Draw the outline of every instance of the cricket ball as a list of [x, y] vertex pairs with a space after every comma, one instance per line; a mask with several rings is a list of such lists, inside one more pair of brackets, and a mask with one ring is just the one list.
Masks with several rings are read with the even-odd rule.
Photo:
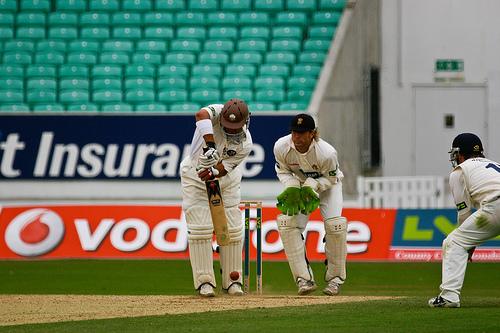
[[230, 278], [233, 282], [234, 281], [238, 280], [240, 275], [239, 272], [235, 271], [232, 271], [230, 274]]

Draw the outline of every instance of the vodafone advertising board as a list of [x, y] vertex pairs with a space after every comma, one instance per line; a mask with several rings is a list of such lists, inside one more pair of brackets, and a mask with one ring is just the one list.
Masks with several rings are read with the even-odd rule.
[[[3, 207], [0, 213], [0, 259], [20, 259], [24, 258], [51, 259], [74, 258], [132, 258], [185, 259], [189, 257], [188, 248], [187, 229], [181, 206], [113, 205], [48, 205], [46, 206], [13, 206]], [[396, 210], [345, 209], [344, 214], [349, 221], [347, 238], [348, 260], [383, 260], [388, 258], [393, 232]], [[276, 218], [279, 212], [275, 207], [263, 207], [262, 239], [263, 260], [287, 260], [277, 231]], [[324, 230], [319, 211], [312, 214], [305, 232], [308, 258], [313, 261], [321, 261], [325, 260], [323, 240]], [[256, 235], [253, 231], [255, 227], [255, 212], [251, 211], [251, 257], [255, 256]]]

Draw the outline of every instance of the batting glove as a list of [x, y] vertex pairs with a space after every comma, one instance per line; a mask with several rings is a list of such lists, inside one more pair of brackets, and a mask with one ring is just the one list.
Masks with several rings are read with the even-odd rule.
[[213, 167], [218, 163], [220, 156], [218, 152], [215, 148], [209, 147], [211, 148], [207, 148], [205, 152], [201, 154], [198, 160], [198, 167], [203, 168], [208, 168]]
[[218, 174], [219, 176], [219, 170], [213, 167], [209, 167], [209, 168], [202, 169], [198, 171], [198, 177], [203, 181], [213, 180]]

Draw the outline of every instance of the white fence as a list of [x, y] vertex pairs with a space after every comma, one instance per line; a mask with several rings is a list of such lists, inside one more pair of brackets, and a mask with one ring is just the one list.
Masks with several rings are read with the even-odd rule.
[[357, 178], [358, 198], [359, 207], [370, 208], [444, 208], [447, 203], [445, 189], [445, 181], [443, 177], [431, 176], [407, 177], [360, 177]]

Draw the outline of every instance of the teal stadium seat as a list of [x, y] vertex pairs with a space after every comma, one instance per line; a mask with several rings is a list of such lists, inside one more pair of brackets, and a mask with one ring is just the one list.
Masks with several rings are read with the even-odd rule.
[[308, 18], [305, 12], [283, 12], [277, 14], [276, 17], [275, 21], [276, 25], [283, 26], [298, 26], [305, 27], [308, 23]]
[[125, 90], [135, 90], [133, 89], [142, 90], [153, 90], [155, 87], [155, 82], [153, 79], [149, 78], [130, 78], [125, 80]]
[[66, 110], [70, 112], [94, 112], [98, 111], [98, 107], [97, 105], [93, 103], [87, 102], [88, 103], [83, 103], [67, 104], [66, 106]]
[[319, 13], [314, 13], [312, 19], [312, 25], [318, 25], [318, 26], [322, 25], [327, 26], [331, 25], [334, 26], [338, 25], [339, 22], [342, 14], [339, 12], [317, 12]]
[[231, 89], [229, 90], [225, 90], [222, 96], [223, 100], [228, 100], [232, 98], [236, 98], [244, 100], [245, 102], [249, 102], [253, 100], [253, 91], [249, 89]]
[[124, 0], [122, 5], [122, 9], [125, 11], [136, 12], [145, 12], [149, 11], [153, 9], [153, 4], [151, 0]]
[[104, 52], [100, 54], [99, 60], [101, 64], [122, 65], [126, 65], [130, 63], [130, 58], [128, 54], [124, 52]]
[[225, 26], [219, 27], [215, 26], [217, 27], [210, 27], [208, 33], [209, 38], [212, 39], [221, 39], [236, 40], [238, 37], [238, 29], [235, 27]]
[[218, 10], [218, 0], [188, 0], [188, 9], [192, 11], [201, 12], [212, 12]]
[[172, 13], [160, 12], [149, 12], [144, 14], [143, 18], [144, 24], [144, 26], [170, 26], [174, 25], [174, 16]]
[[230, 89], [252, 89], [252, 81], [249, 77], [241, 76], [225, 76], [222, 82], [222, 87], [224, 91]]
[[73, 27], [68, 27], [62, 26], [64, 27], [55, 26], [57, 27], [53, 27], [49, 28], [48, 35], [49, 38], [54, 39], [73, 40], [77, 38], [78, 36], [78, 32], [77, 28]]
[[98, 41], [92, 40], [87, 40], [83, 39], [81, 40], [74, 40], [70, 42], [69, 41], [68, 50], [70, 52], [85, 52], [96, 53], [100, 52], [100, 44]]
[[257, 68], [255, 65], [249, 64], [228, 64], [226, 67], [225, 75], [238, 76], [246, 76], [252, 78], [256, 76], [257, 72]]
[[196, 76], [213, 76], [218, 77], [222, 76], [223, 72], [223, 66], [218, 64], [196, 64], [192, 66], [192, 71], [191, 75]]
[[0, 3], [2, 6], [2, 11], [5, 12], [16, 12], [18, 9], [18, 1], [16, 0], [1, 0]]
[[24, 82], [22, 79], [18, 78], [12, 78], [8, 76], [0, 76], [0, 89], [22, 91], [24, 88]]
[[16, 20], [16, 24], [18, 27], [22, 26], [26, 27], [30, 27], [37, 26], [44, 27], [46, 23], [46, 14], [43, 12], [19, 12], [17, 15]]
[[140, 88], [142, 89], [134, 89], [126, 91], [126, 96], [125, 98], [128, 103], [134, 104], [138, 104], [151, 103], [155, 101], [155, 93], [153, 89], [144, 89]]
[[182, 11], [186, 9], [186, 4], [185, 0], [156, 0], [156, 10], [160, 11], [175, 12]]
[[23, 26], [16, 28], [16, 38], [19, 39], [44, 39], [46, 36], [45, 32], [45, 28], [41, 26], [32, 27], [28, 27]]
[[270, 103], [268, 102], [264, 103], [260, 102], [251, 102], [247, 104], [250, 111], [251, 112], [255, 112], [255, 111], [259, 112], [264, 111], [275, 111], [276, 109], [274, 103]]
[[92, 67], [91, 72], [93, 78], [99, 78], [97, 77], [108, 78], [121, 78], [122, 76], [122, 66], [118, 65], [99, 64]]
[[134, 50], [134, 45], [132, 41], [128, 40], [107, 40], [102, 43], [101, 48], [101, 52], [120, 52], [129, 54], [133, 52]]
[[66, 12], [53, 12], [49, 14], [48, 18], [49, 26], [68, 26], [73, 27], [77, 25], [78, 23], [78, 16], [76, 13]]
[[[30, 110], [29, 106], [25, 104], [19, 103], [17, 104], [1, 104], [0, 107], [0, 111], [20, 112], [29, 112]], [[1, 92], [0, 90], [0, 94], [1, 96]]]
[[120, 39], [126, 39], [137, 40], [142, 38], [142, 29], [138, 27], [117, 27], [113, 28], [112, 33], [113, 38]]
[[101, 41], [106, 40], [110, 38], [110, 29], [107, 27], [82, 27], [80, 33], [80, 37], [83, 39], [93, 40], [97, 41]]
[[208, 52], [203, 52], [199, 54], [198, 58], [198, 62], [201, 64], [215, 64], [224, 65], [228, 63], [229, 61], [229, 56], [227, 53], [223, 52], [210, 51]]
[[316, 84], [316, 78], [308, 76], [295, 76], [288, 79], [288, 89], [293, 90], [298, 90], [302, 89], [309, 90], [313, 90]]
[[233, 11], [234, 12], [245, 12], [250, 11], [252, 7], [252, 3], [251, 0], [222, 0], [221, 3], [221, 10], [225, 12], [229, 11], [229, 12]]
[[236, 14], [235, 13], [225, 12], [211, 12], [213, 13], [208, 13], [206, 17], [206, 22], [207, 26], [237, 26], [238, 24], [238, 19]]
[[67, 55], [67, 63], [70, 64], [76, 64], [93, 65], [97, 63], [97, 54], [93, 52], [88, 52], [82, 51], [84, 52], [69, 52]]
[[118, 11], [120, 9], [120, 5], [119, 0], [91, 0], [89, 4], [89, 10], [92, 11], [114, 12]]
[[330, 39], [334, 36], [336, 29], [336, 27], [332, 26], [310, 26], [309, 29], [308, 34], [309, 38], [314, 39]]
[[[5, 27], [12, 27], [14, 24], [14, 15], [15, 14], [4, 11], [1, 11], [0, 14], [0, 27], [4, 28]], [[1, 10], [5, 10], [3, 6]]]
[[300, 52], [301, 48], [301, 42], [298, 40], [272, 40], [271, 43], [271, 51], [276, 52], [291, 52], [296, 53]]
[[299, 62], [303, 64], [313, 64], [322, 65], [326, 57], [326, 53], [324, 52], [317, 52], [308, 51], [301, 53], [299, 56]]
[[230, 40], [218, 39], [211, 39], [204, 42], [204, 50], [207, 51], [214, 51], [229, 52], [233, 52], [234, 48], [234, 41]]
[[56, 67], [52, 65], [31, 65], [26, 67], [26, 77], [27, 79], [34, 78], [56, 78]]
[[33, 41], [17, 40], [10, 40], [5, 43], [4, 48], [4, 52], [15, 52], [19, 51], [24, 52], [34, 52], [35, 48], [35, 44]]
[[113, 78], [100, 78], [92, 80], [92, 89], [93, 91], [97, 91], [101, 90], [108, 91], [118, 90], [121, 91], [122, 87], [122, 81], [121, 79]]
[[292, 65], [296, 63], [296, 56], [294, 53], [290, 52], [270, 52], [265, 55], [265, 62], [268, 64], [281, 64]]
[[196, 103], [174, 103], [170, 105], [169, 110], [173, 112], [196, 112], [201, 109], [201, 105]]
[[188, 98], [187, 92], [184, 90], [160, 90], [158, 94], [158, 99], [159, 101], [167, 104], [182, 103], [186, 102]]
[[135, 106], [134, 110], [138, 112], [163, 112], [167, 111], [167, 108], [165, 104], [159, 103], [151, 103], [147, 104], [139, 104]]
[[114, 90], [108, 89], [110, 90], [94, 90], [92, 94], [92, 101], [97, 104], [101, 105], [106, 104], [116, 104], [122, 102], [123, 98], [123, 95], [122, 90]]
[[60, 104], [54, 103], [52, 104], [37, 104], [33, 105], [32, 110], [35, 112], [61, 112], [65, 110], [64, 106]]
[[255, 12], [247, 11], [249, 12], [244, 12], [240, 13], [239, 18], [239, 25], [244, 26], [267, 26], [270, 24], [271, 20], [269, 14], [265, 12]]
[[184, 77], [184, 78], [189, 76], [189, 69], [187, 65], [175, 63], [176, 64], [172, 63], [172, 64], [161, 65], [158, 69], [158, 76], [161, 77]]
[[162, 55], [157, 53], [151, 52], [137, 52], [132, 55], [132, 63], [143, 64], [160, 65], [162, 62]]
[[168, 89], [177, 90], [183, 90], [187, 89], [187, 81], [185, 78], [177, 77], [169, 77], [167, 78], [163, 78], [158, 80], [157, 82], [158, 90], [170, 90]]
[[199, 89], [197, 90], [192, 90], [190, 97], [190, 100], [203, 105], [218, 103], [219, 103], [222, 96], [221, 95], [220, 91], [215, 89]]
[[308, 103], [295, 102], [291, 102], [288, 101], [280, 103], [278, 109], [284, 111], [303, 111], [307, 110], [308, 104]]
[[255, 83], [255, 90], [273, 89], [277, 89], [281, 90], [285, 89], [285, 80], [281, 77], [265, 76], [260, 77], [256, 78]]
[[270, 29], [267, 27], [258, 26], [260, 27], [249, 26], [247, 28], [246, 26], [241, 28], [240, 33], [240, 38], [245, 39], [269, 39], [270, 35]]
[[131, 104], [125, 103], [118, 103], [116, 104], [110, 104], [102, 105], [101, 107], [101, 111], [106, 112], [131, 112], [133, 111], [133, 107]]
[[0, 103], [5, 104], [22, 104], [23, 102], [23, 93], [20, 91], [16, 90], [0, 89]]
[[344, 9], [346, 2], [346, 0], [319, 0], [319, 9], [322, 10], [330, 10], [341, 11]]
[[81, 26], [92, 27], [100, 27], [98, 26], [108, 27], [110, 24], [110, 17], [109, 13], [103, 12], [86, 12], [81, 14], [80, 19], [80, 24]]
[[59, 92], [59, 102], [63, 104], [83, 104], [89, 102], [89, 91], [87, 90], [63, 90]]
[[137, 42], [136, 47], [136, 51], [139, 52], [154, 52], [162, 54], [163, 53], [167, 52], [168, 48], [167, 49], [167, 44], [165, 41], [155, 40], [141, 40]]
[[308, 103], [312, 95], [313, 91], [308, 89], [307, 90], [303, 89], [299, 89], [301, 90], [288, 90], [287, 95], [287, 100], [297, 102]]
[[185, 52], [171, 52], [166, 54], [165, 59], [165, 64], [181, 64], [189, 66], [195, 64], [196, 62], [196, 57], [194, 54]]
[[67, 79], [61, 79], [59, 82], [59, 90], [89, 90], [90, 86], [89, 80], [88, 79], [84, 79], [78, 78], [80, 79], [69, 78], [65, 78]]
[[284, 5], [285, 1], [283, 0], [254, 0], [254, 6], [255, 10], [259, 11], [276, 12], [280, 12], [284, 10], [285, 9]]
[[0, 41], [3, 40], [8, 40], [13, 38], [14, 36], [14, 30], [10, 27], [5, 27], [5, 26], [0, 28]]
[[111, 22], [112, 26], [116, 26], [133, 27], [138, 26], [142, 24], [142, 19], [140, 14], [136, 12], [118, 12], [111, 15]]
[[304, 42], [304, 51], [320, 51], [327, 52], [330, 46], [331, 42], [331, 40], [327, 39], [309, 39]]
[[259, 75], [262, 76], [273, 76], [286, 77], [288, 76], [290, 72], [290, 68], [288, 65], [284, 64], [264, 64], [260, 66], [259, 71]]
[[232, 55], [232, 63], [235, 64], [249, 64], [258, 65], [262, 63], [263, 56], [260, 53], [247, 51], [248, 52], [234, 52]]
[[87, 10], [87, 0], [56, 0], [55, 3], [57, 12], [58, 11], [68, 11], [79, 12], [83, 12]]
[[190, 27], [181, 27], [177, 29], [177, 39], [197, 39], [201, 41], [205, 40], [206, 34], [206, 29], [203, 27], [196, 27], [192, 26]]
[[284, 90], [272, 89], [274, 90], [263, 89], [265, 90], [258, 90], [256, 91], [255, 100], [265, 102], [278, 103], [284, 100], [285, 98], [285, 94]]
[[53, 51], [46, 51], [42, 52], [37, 52], [35, 56], [35, 63], [40, 64], [46, 64], [59, 65], [64, 63], [65, 62], [65, 58], [64, 53]]
[[219, 81], [217, 77], [199, 77], [195, 76], [190, 78], [190, 89], [192, 90], [213, 89], [219, 89]]
[[89, 69], [87, 65], [80, 65], [67, 64], [59, 66], [59, 75], [58, 75], [60, 79], [68, 78], [73, 79], [88, 79], [89, 77]]
[[201, 43], [199, 40], [187, 39], [182, 40], [176, 39], [178, 40], [173, 40], [170, 45], [170, 50], [175, 52], [179, 51], [184, 52], [190, 52], [197, 53], [201, 51], [202, 47], [201, 48]]
[[297, 11], [312, 12], [317, 10], [316, 1], [317, 0], [287, 0], [287, 10], [292, 11]]
[[28, 65], [32, 63], [32, 57], [31, 53], [18, 51], [14, 51], [16, 52], [5, 52], [3, 55], [3, 63], [6, 64], [24, 65]]
[[305, 76], [318, 77], [319, 74], [321, 70], [321, 65], [301, 64], [296, 64], [293, 68], [292, 72], [293, 76]]
[[54, 51], [59, 52], [66, 53], [67, 49], [67, 45], [65, 41], [59, 40], [41, 40], [37, 42], [36, 47], [37, 52]]
[[146, 78], [154, 78], [156, 75], [156, 67], [153, 65], [141, 63], [142, 64], [134, 63], [125, 67], [125, 74], [127, 78], [139, 77]]
[[205, 19], [205, 14], [198, 12], [180, 12], [175, 14], [175, 25], [178, 27], [188, 26], [192, 27], [198, 24], [199, 26], [203, 26], [206, 24]]
[[174, 38], [174, 32], [173, 28], [169, 27], [146, 27], [144, 31], [144, 38], [147, 39], [157, 39], [162, 41], [166, 40], [170, 40]]
[[55, 91], [57, 87], [57, 81], [54, 79], [40, 79], [36, 78], [34, 79], [29, 79], [27, 82], [27, 89], [30, 90], [48, 90]]
[[26, 101], [30, 104], [46, 104], [55, 103], [57, 99], [56, 92], [55, 88], [54, 90], [39, 90], [29, 91], [27, 92]]
[[238, 51], [254, 51], [264, 53], [267, 51], [267, 41], [262, 39], [246, 39], [238, 41]]
[[297, 26], [279, 26], [272, 29], [272, 37], [275, 38], [290, 39], [294, 39], [301, 40], [303, 37], [303, 32], [301, 27]]
[[50, 0], [21, 0], [20, 3], [20, 10], [23, 11], [32, 11], [49, 12], [51, 9], [51, 5]]

